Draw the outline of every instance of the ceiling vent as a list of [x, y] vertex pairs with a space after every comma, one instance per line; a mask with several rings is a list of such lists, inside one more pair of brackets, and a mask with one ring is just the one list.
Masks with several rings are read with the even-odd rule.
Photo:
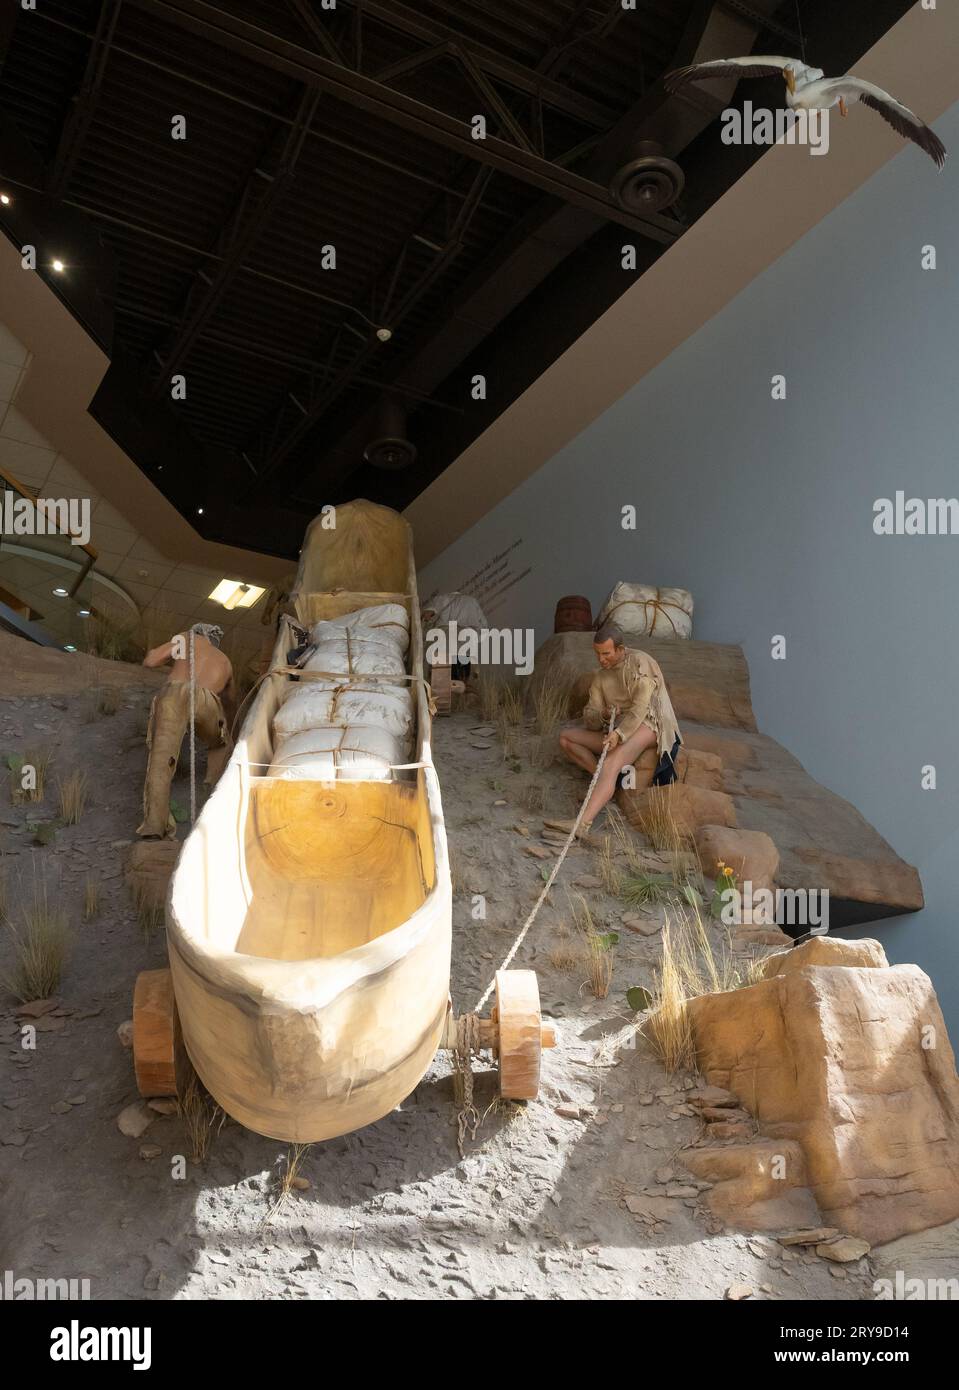
[[401, 400], [396, 395], [386, 394], [381, 399], [376, 410], [374, 438], [364, 448], [363, 457], [366, 462], [381, 469], [395, 471], [406, 468], [413, 464], [417, 456], [417, 449], [406, 436], [406, 410]]
[[680, 166], [666, 155], [658, 142], [640, 139], [627, 148], [618, 167], [609, 183], [610, 194], [623, 210], [641, 214], [661, 212], [672, 205], [681, 194], [685, 183], [685, 176]]

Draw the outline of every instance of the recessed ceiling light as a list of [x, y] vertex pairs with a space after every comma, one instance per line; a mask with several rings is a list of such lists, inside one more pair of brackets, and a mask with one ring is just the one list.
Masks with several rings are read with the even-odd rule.
[[219, 603], [229, 610], [237, 608], [251, 608], [265, 592], [264, 588], [234, 580], [224, 579], [219, 583], [208, 597], [212, 601]]
[[55, 596], [60, 597], [64, 597], [68, 596], [69, 591], [65, 588], [61, 587], [55, 587], [52, 591]]
[[390, 341], [392, 337], [392, 330], [384, 326], [376, 329], [376, 336], [379, 341], [384, 342]]
[[78, 616], [85, 618], [91, 616], [91, 610], [88, 608], [79, 608], [78, 611]]
[[57, 273], [62, 273], [65, 269], [65, 265], [63, 261], [57, 258], [52, 261], [52, 269]]
[[199, 515], [203, 515], [204, 513], [204, 509], [202, 506], [197, 508], [197, 514]]
[[12, 200], [8, 194], [4, 193], [0, 193], [0, 204], [7, 206], [11, 204]]
[[70, 644], [65, 644], [63, 649], [67, 652], [71, 652], [72, 653], [77, 651], [76, 645]]

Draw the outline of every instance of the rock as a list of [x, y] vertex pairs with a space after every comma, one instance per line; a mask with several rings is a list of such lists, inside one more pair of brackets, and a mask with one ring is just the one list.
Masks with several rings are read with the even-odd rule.
[[498, 799], [493, 802], [494, 807], [499, 807], [507, 805], [508, 803], [506, 799]]
[[719, 1140], [733, 1140], [750, 1138], [754, 1132], [754, 1126], [752, 1121], [727, 1121], [710, 1124], [708, 1131], [708, 1137], [710, 1141]]
[[167, 1116], [178, 1114], [179, 1108], [177, 1101], [171, 1098], [160, 1097], [149, 1099], [146, 1103], [148, 1108], [155, 1113], [160, 1115]]
[[851, 940], [823, 935], [811, 938], [799, 946], [794, 947], [784, 954], [773, 956], [763, 963], [763, 973], [766, 978], [787, 974], [810, 965], [845, 966], [857, 966], [867, 968], [886, 968], [889, 964], [882, 946], [878, 941], [868, 938]]
[[527, 824], [517, 823], [512, 827], [517, 833], [524, 837], [529, 838], [531, 832], [529, 827]]
[[691, 836], [703, 825], [734, 826], [738, 825], [733, 798], [725, 793], [695, 786], [685, 783], [676, 782], [666, 787], [651, 787], [647, 790], [638, 791], [619, 790], [616, 794], [616, 801], [629, 823], [642, 830], [643, 820], [655, 803], [671, 814], [681, 833]]
[[141, 1145], [139, 1149], [139, 1155], [142, 1160], [151, 1160], [159, 1157], [162, 1153], [162, 1149], [160, 1145], [151, 1143]]
[[714, 752], [683, 746], [676, 759], [676, 772], [679, 780], [690, 785], [716, 791], [723, 790], [723, 759]]
[[39, 1019], [60, 1007], [60, 1001], [57, 997], [31, 1001], [20, 1004], [15, 1011], [17, 1018]]
[[701, 1116], [707, 1123], [714, 1122], [726, 1122], [752, 1119], [747, 1112], [739, 1108], [733, 1107], [709, 1106], [702, 1106], [700, 1110]]
[[[693, 999], [688, 1006], [700, 1065], [709, 1081], [737, 1092], [753, 1112], [765, 1135], [787, 1134], [802, 1146], [811, 1192], [826, 1222], [873, 1245], [959, 1217], [959, 1086], [952, 1049], [931, 982], [917, 966], [805, 965], [739, 990]], [[821, 952], [825, 943], [818, 937], [808, 944]]]
[[66, 1100], [53, 1103], [50, 1107], [50, 1112], [59, 1115], [70, 1113], [72, 1107]]
[[551, 859], [555, 856], [552, 851], [539, 845], [533, 844], [523, 845], [523, 852], [538, 859]]
[[603, 885], [602, 879], [596, 875], [586, 874], [575, 880], [575, 885], [579, 887], [583, 887], [591, 889], [601, 888]]
[[80, 1106], [86, 1103], [86, 1096], [83, 1094], [76, 1094], [66, 1098], [67, 1104], [71, 1107], [75, 1107]]
[[636, 914], [630, 914], [622, 918], [622, 925], [628, 930], [646, 937], [650, 937], [661, 932], [663, 928], [664, 919]]
[[714, 1184], [705, 1200], [711, 1212], [725, 1224], [745, 1230], [768, 1231], [820, 1224], [820, 1213], [808, 1188], [805, 1161], [800, 1146], [792, 1140], [755, 1139], [748, 1143], [721, 1147], [705, 1147], [683, 1151], [682, 1160], [691, 1173]]
[[555, 1112], [560, 1118], [575, 1120], [582, 1118], [582, 1113], [579, 1106], [566, 1104], [555, 1107]]
[[292, 1180], [292, 1186], [298, 1191], [307, 1191], [311, 1189], [312, 1183], [310, 1179], [301, 1175], [296, 1175]]
[[829, 1265], [829, 1273], [834, 1277], [838, 1279], [846, 1279], [846, 1272], [840, 1265], [834, 1264]]
[[117, 1036], [121, 1044], [126, 1048], [132, 1047], [133, 1041], [133, 1019], [122, 1022], [117, 1029]]
[[735, 1095], [726, 1089], [714, 1086], [703, 1086], [692, 1090], [686, 1098], [690, 1104], [705, 1107], [739, 1107], [739, 1101]]
[[831, 1239], [839, 1234], [838, 1229], [833, 1227], [817, 1227], [817, 1228], [789, 1231], [777, 1234], [776, 1239], [782, 1246], [806, 1245], [817, 1244]]
[[674, 1171], [671, 1167], [661, 1166], [655, 1170], [654, 1175], [656, 1182], [660, 1184], [666, 1184], [674, 1180], [675, 1175]]
[[733, 1301], [740, 1301], [753, 1297], [754, 1291], [749, 1285], [742, 1283], [735, 1283], [726, 1288], [724, 1297], [728, 1300]]
[[697, 1198], [699, 1194], [698, 1188], [690, 1185], [679, 1183], [668, 1183], [666, 1191], [666, 1195], [670, 1198]]
[[779, 852], [770, 836], [761, 831], [728, 828], [724, 825], [707, 824], [700, 827], [694, 837], [706, 879], [716, 878], [720, 861], [734, 870], [737, 883], [741, 885], [748, 881], [752, 884], [753, 892], [774, 887], [780, 857]]
[[121, 1132], [128, 1137], [139, 1138], [147, 1129], [155, 1117], [143, 1101], [137, 1101], [126, 1107], [117, 1118], [117, 1125]]
[[868, 1242], [850, 1237], [845, 1236], [833, 1241], [817, 1244], [815, 1253], [828, 1260], [843, 1263], [853, 1262], [868, 1254], [871, 1248]]

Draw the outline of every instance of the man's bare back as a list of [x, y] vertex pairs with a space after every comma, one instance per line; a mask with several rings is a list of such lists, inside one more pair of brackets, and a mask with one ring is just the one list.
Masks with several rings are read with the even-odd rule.
[[[229, 711], [234, 698], [232, 665], [229, 659], [202, 634], [194, 633], [194, 671], [197, 685], [221, 697], [224, 705]], [[143, 661], [143, 665], [150, 668], [160, 668], [170, 663], [169, 681], [174, 682], [188, 682], [190, 678], [189, 653], [189, 633], [177, 634], [169, 641], [149, 651]], [[181, 658], [180, 652], [186, 653]]]

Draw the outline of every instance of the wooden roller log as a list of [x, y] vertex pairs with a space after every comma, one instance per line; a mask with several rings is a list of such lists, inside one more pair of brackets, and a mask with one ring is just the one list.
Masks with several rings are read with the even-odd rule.
[[135, 983], [133, 1010], [133, 1046], [136, 1081], [140, 1094], [145, 1097], [177, 1096], [177, 1031], [176, 1008], [171, 973], [168, 968], [140, 972]]
[[535, 1099], [539, 1090], [541, 1055], [544, 1042], [537, 977], [532, 970], [501, 970], [496, 973], [496, 1002], [493, 1012], [497, 1033], [497, 1047], [501, 1096], [512, 1099]]
[[431, 677], [430, 682], [432, 695], [437, 715], [450, 715], [452, 703], [452, 689], [451, 666], [431, 666]]

